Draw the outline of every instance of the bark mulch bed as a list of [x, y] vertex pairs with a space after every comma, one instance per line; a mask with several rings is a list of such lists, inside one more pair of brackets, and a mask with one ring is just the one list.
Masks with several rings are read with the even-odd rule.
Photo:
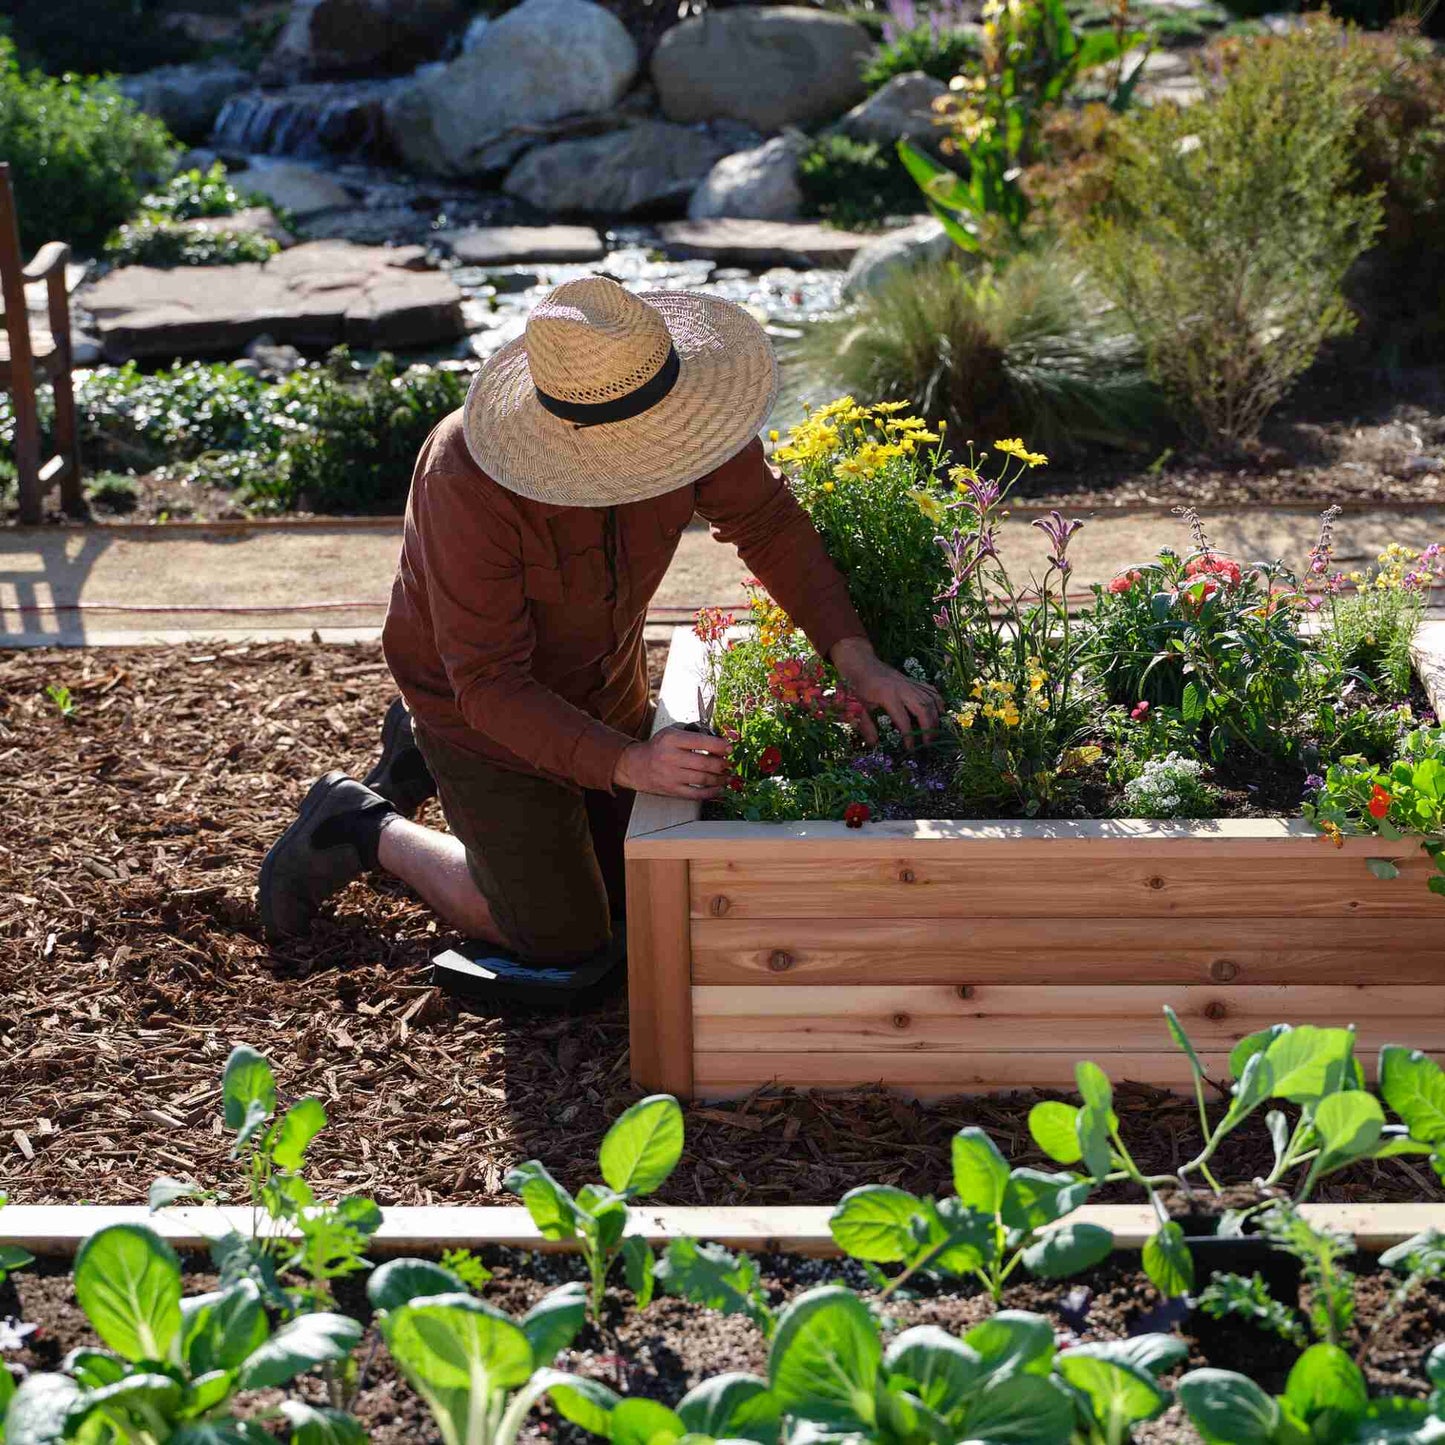
[[[1279, 1393], [1298, 1351], [1270, 1334], [1236, 1322], [1219, 1322], [1162, 1301], [1128, 1255], [1119, 1255], [1077, 1281], [1026, 1281], [1007, 1289], [1001, 1307], [1034, 1311], [1051, 1319], [1060, 1346], [1177, 1329], [1190, 1350], [1184, 1369], [1208, 1365], [1247, 1373], [1266, 1389]], [[766, 1374], [767, 1342], [752, 1323], [663, 1296], [639, 1313], [629, 1294], [611, 1289], [601, 1327], [589, 1323], [556, 1364], [572, 1372], [599, 1379], [621, 1394], [648, 1396], [672, 1405], [701, 1380], [733, 1369]], [[1363, 1257], [1350, 1263], [1359, 1271], [1356, 1327], [1344, 1346], [1357, 1356], [1373, 1393], [1425, 1394], [1422, 1358], [1445, 1330], [1445, 1284], [1435, 1281], [1414, 1292], [1404, 1310], [1377, 1328], [1395, 1280]], [[76, 1304], [64, 1266], [49, 1264], [15, 1274], [0, 1290], [0, 1314], [38, 1327], [8, 1359], [29, 1369], [55, 1369], [69, 1348], [98, 1344]], [[435, 1439], [437, 1432], [420, 1400], [399, 1376], [371, 1327], [355, 1353], [364, 1368], [353, 1408], [376, 1445], [402, 1445]], [[586, 1277], [578, 1259], [487, 1249], [480, 1255], [495, 1271], [482, 1296], [512, 1314], [521, 1314], [558, 1282]], [[987, 1297], [968, 1284], [926, 1281], [882, 1307], [887, 1320], [899, 1329], [927, 1323], [960, 1335], [993, 1312]], [[862, 1268], [851, 1262], [765, 1254], [759, 1261], [763, 1283], [774, 1307], [815, 1284], [842, 1281], [869, 1298], [877, 1296]], [[1197, 1445], [1199, 1438], [1177, 1405], [1133, 1434], [1138, 1445]], [[591, 1438], [542, 1410], [530, 1417], [523, 1439], [580, 1442]], [[370, 1318], [361, 1283], [347, 1279], [338, 1291], [338, 1307], [364, 1321]], [[327, 1401], [319, 1378], [300, 1381], [296, 1392], [320, 1404]], [[214, 1287], [215, 1280], [202, 1269], [187, 1280], [187, 1295]], [[258, 1406], [280, 1398], [273, 1392], [252, 1397]]]
[[[595, 1176], [595, 1146], [609, 1121], [631, 1100], [624, 1001], [585, 1016], [485, 1018], [466, 1011], [428, 985], [428, 959], [452, 938], [399, 884], [383, 879], [350, 888], [307, 939], [274, 948], [262, 942], [253, 898], [257, 868], [312, 778], [331, 767], [368, 768], [392, 688], [377, 646], [271, 645], [17, 653], [0, 663], [0, 1182], [14, 1202], [135, 1203], [158, 1173], [190, 1177], [206, 1185], [232, 1183], [219, 1116], [219, 1070], [233, 1042], [246, 1041], [272, 1057], [286, 1098], [312, 1092], [325, 1102], [333, 1123], [313, 1148], [312, 1178], [321, 1191], [367, 1192], [384, 1204], [505, 1202], [501, 1181], [510, 1164], [535, 1154], [572, 1186]], [[917, 1105], [868, 1090], [813, 1096], [767, 1090], [737, 1105], [689, 1109], [687, 1154], [660, 1199], [665, 1203], [825, 1203], [869, 1180], [944, 1189], [951, 1132], [968, 1122], [985, 1126], [1018, 1162], [1041, 1163], [1024, 1123], [1031, 1097]], [[1141, 1166], [1167, 1171], [1193, 1154], [1198, 1128], [1193, 1102], [1121, 1082], [1118, 1109]], [[1329, 1180], [1322, 1199], [1437, 1200], [1445, 1196], [1426, 1170], [1400, 1159]], [[1216, 1164], [1223, 1179], [1250, 1179], [1270, 1167], [1264, 1126], [1232, 1135]], [[67, 686], [74, 711], [67, 719], [45, 691]]]

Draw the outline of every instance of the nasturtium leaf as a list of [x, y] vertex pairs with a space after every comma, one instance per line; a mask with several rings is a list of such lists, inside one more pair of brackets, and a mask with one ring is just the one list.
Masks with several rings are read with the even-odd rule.
[[408, 1258], [400, 1258], [383, 1263], [368, 1276], [366, 1292], [368, 1300], [375, 1311], [389, 1311], [417, 1299], [438, 1295], [468, 1292], [465, 1282], [452, 1271], [432, 1261]]
[[546, 1392], [558, 1414], [571, 1423], [595, 1435], [608, 1437], [611, 1413], [619, 1402], [619, 1397], [599, 1381], [544, 1368], [534, 1379], [546, 1386]]
[[936, 1326], [915, 1326], [902, 1333], [890, 1345], [883, 1359], [884, 1372], [891, 1378], [902, 1377], [906, 1382], [908, 1390], [930, 1409], [945, 1414], [981, 1386], [987, 1377], [982, 1359], [975, 1349]]
[[688, 1433], [686, 1427], [676, 1413], [661, 1403], [644, 1397], [628, 1397], [620, 1400], [610, 1413], [609, 1432], [613, 1445], [667, 1445], [680, 1440]]
[[1435, 1061], [1420, 1051], [1387, 1044], [1381, 1050], [1379, 1062], [1379, 1092], [1394, 1112], [1409, 1128], [1412, 1139], [1429, 1144], [1445, 1142], [1445, 1073]]
[[284, 1399], [278, 1408], [291, 1427], [290, 1439], [291, 1445], [364, 1445], [368, 1437], [364, 1428], [355, 1417], [339, 1409], [317, 1406], [299, 1400]]
[[770, 1431], [776, 1434], [780, 1418], [780, 1409], [765, 1379], [742, 1372], [727, 1372], [705, 1380], [685, 1395], [677, 1407], [677, 1413], [690, 1433], [718, 1439], [739, 1436], [762, 1438]]
[[769, 1378], [771, 1390], [783, 1411], [814, 1422], [846, 1429], [869, 1425], [873, 1417], [873, 1396], [882, 1356], [877, 1327], [860, 1297], [840, 1286], [826, 1285], [809, 1290], [793, 1300], [781, 1314], [769, 1353]]
[[1077, 1062], [1075, 1071], [1078, 1090], [1086, 1105], [1107, 1117], [1113, 1102], [1112, 1085], [1106, 1072], [1091, 1060]]
[[190, 1373], [197, 1376], [211, 1371], [237, 1369], [268, 1337], [269, 1327], [262, 1305], [260, 1290], [254, 1281], [245, 1278], [222, 1290], [186, 1299], [181, 1304], [182, 1319], [181, 1354]]
[[1377, 1098], [1359, 1090], [1328, 1095], [1319, 1102], [1314, 1115], [1314, 1127], [1319, 1136], [1321, 1148], [1316, 1170], [1328, 1169], [1369, 1154], [1380, 1139], [1384, 1126], [1384, 1114]]
[[1028, 1125], [1031, 1136], [1042, 1151], [1059, 1164], [1076, 1164], [1082, 1157], [1076, 1125], [1079, 1109], [1061, 1101], [1046, 1100], [1034, 1105], [1028, 1116]]
[[1168, 1403], [1169, 1395], [1147, 1371], [1123, 1361], [1067, 1350], [1057, 1360], [1056, 1369], [1069, 1385], [1084, 1394], [1106, 1440], [1128, 1439], [1127, 1426], [1157, 1417]]
[[276, 1104], [276, 1082], [271, 1066], [261, 1054], [246, 1045], [237, 1045], [229, 1055], [222, 1075], [222, 1091], [224, 1122], [230, 1129], [241, 1130], [246, 1126], [253, 1105], [260, 1105], [263, 1118], [267, 1118], [274, 1112]]
[[252, 1354], [241, 1367], [238, 1384], [243, 1389], [257, 1389], [283, 1385], [306, 1370], [320, 1364], [344, 1359], [361, 1339], [362, 1325], [348, 1316], [327, 1312], [314, 1312], [299, 1316], [284, 1325]]
[[531, 1345], [534, 1363], [538, 1366], [549, 1366], [560, 1352], [571, 1344], [585, 1322], [587, 1302], [586, 1289], [580, 1282], [569, 1282], [552, 1290], [520, 1319], [520, 1327]]
[[684, 1143], [684, 1121], [680, 1105], [672, 1095], [660, 1094], [645, 1098], [624, 1111], [608, 1130], [600, 1146], [599, 1159], [603, 1178], [612, 1189], [632, 1197], [653, 1192], [668, 1178], [680, 1161]]
[[486, 1389], [511, 1389], [527, 1382], [533, 1371], [532, 1348], [523, 1330], [504, 1313], [466, 1293], [424, 1298], [391, 1311], [381, 1318], [380, 1326], [390, 1352], [406, 1375], [431, 1390], [473, 1390], [481, 1382]]
[[1168, 1298], [1188, 1295], [1194, 1288], [1195, 1277], [1193, 1257], [1186, 1243], [1183, 1229], [1177, 1221], [1169, 1220], [1162, 1224], [1156, 1232], [1146, 1241], [1142, 1251], [1142, 1263], [1147, 1276], [1159, 1292]]
[[1069, 1438], [1074, 1416], [1073, 1400], [1054, 1381], [1045, 1375], [1024, 1374], [994, 1379], [971, 1400], [962, 1415], [962, 1433], [969, 1440], [985, 1441], [999, 1445], [1054, 1445]]
[[200, 1187], [193, 1183], [166, 1176], [160, 1176], [152, 1182], [148, 1192], [148, 1210], [153, 1213], [181, 1199], [193, 1197], [200, 1192]]
[[1350, 1435], [1349, 1426], [1363, 1417], [1368, 1404], [1368, 1392], [1363, 1374], [1348, 1354], [1337, 1345], [1317, 1342], [1302, 1353], [1289, 1373], [1283, 1398], [1303, 1423], [1311, 1427], [1315, 1439], [1344, 1439]]
[[280, 1168], [293, 1171], [301, 1168], [309, 1145], [327, 1124], [327, 1117], [324, 1107], [318, 1099], [307, 1096], [286, 1111], [276, 1127], [272, 1144], [272, 1158]]
[[580, 1227], [577, 1205], [568, 1192], [556, 1181], [538, 1160], [530, 1160], [513, 1168], [503, 1179], [504, 1188], [521, 1197], [533, 1221], [545, 1239], [553, 1241], [576, 1238]]
[[1279, 1406], [1273, 1398], [1246, 1376], [1223, 1370], [1207, 1368], [1189, 1372], [1179, 1382], [1175, 1390], [1191, 1420], [1209, 1445], [1272, 1445], [1280, 1419]]
[[1249, 1059], [1256, 1054], [1263, 1054], [1278, 1037], [1292, 1030], [1288, 1024], [1276, 1024], [1241, 1038], [1231, 1050], [1229, 1058], [1229, 1071], [1232, 1078], [1241, 1079]]
[[1348, 1029], [1301, 1025], [1276, 1038], [1268, 1047], [1265, 1056], [1272, 1073], [1273, 1096], [1299, 1104], [1314, 1103], [1324, 1095], [1342, 1087], [1349, 1075], [1348, 1066], [1353, 1056], [1353, 1033]]
[[829, 1219], [829, 1228], [834, 1240], [845, 1253], [856, 1259], [878, 1263], [895, 1263], [913, 1259], [920, 1251], [912, 1223], [920, 1214], [923, 1204], [917, 1197], [901, 1189], [883, 1185], [865, 1185], [850, 1190], [841, 1199]]
[[67, 1417], [83, 1395], [80, 1386], [67, 1376], [50, 1373], [36, 1373], [22, 1382], [10, 1401], [3, 1418], [5, 1445], [52, 1445], [64, 1438]]
[[1367, 866], [1374, 877], [1383, 881], [1393, 880], [1399, 877], [1399, 868], [1395, 862], [1387, 858], [1381, 857], [1371, 857], [1366, 859]]
[[1053, 1331], [1047, 1320], [1037, 1315], [1021, 1311], [1003, 1310], [966, 1331], [963, 1342], [977, 1353], [986, 1375], [999, 1377], [1020, 1373], [1047, 1374], [1052, 1366], [1055, 1345]]
[[1023, 1251], [1023, 1262], [1026, 1268], [1037, 1277], [1049, 1279], [1067, 1278], [1089, 1268], [1107, 1258], [1113, 1249], [1113, 1235], [1108, 1229], [1094, 1224], [1065, 1222], [1047, 1231]]
[[1009, 1176], [1009, 1165], [990, 1137], [980, 1128], [971, 1126], [960, 1130], [953, 1137], [951, 1151], [954, 1186], [958, 1198], [963, 1205], [988, 1215], [996, 1215], [1001, 1207]]
[[1028, 1168], [1019, 1168], [1011, 1171], [1002, 1206], [1002, 1222], [1010, 1229], [1025, 1231], [1037, 1229], [1070, 1213], [1084, 1203], [1092, 1189], [1090, 1181], [1076, 1179], [1072, 1174], [1060, 1173], [1051, 1174]]
[[634, 1235], [623, 1240], [622, 1255], [625, 1281], [634, 1298], [637, 1309], [645, 1309], [651, 1302], [655, 1291], [656, 1279], [656, 1261], [650, 1246], [644, 1237]]
[[74, 1268], [74, 1288], [77, 1299], [95, 1331], [106, 1345], [132, 1362], [166, 1360], [180, 1329], [181, 1267], [174, 1249], [152, 1230], [142, 1225], [118, 1224], [104, 1228], [88, 1238], [78, 1251]]

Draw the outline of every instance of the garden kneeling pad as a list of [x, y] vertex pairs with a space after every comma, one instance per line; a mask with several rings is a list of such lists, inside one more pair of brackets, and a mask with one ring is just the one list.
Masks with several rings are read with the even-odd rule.
[[618, 924], [611, 944], [582, 963], [569, 967], [531, 965], [512, 952], [483, 941], [471, 941], [437, 955], [432, 961], [432, 982], [454, 995], [476, 1004], [555, 1010], [594, 1008], [622, 984], [626, 975], [626, 927]]

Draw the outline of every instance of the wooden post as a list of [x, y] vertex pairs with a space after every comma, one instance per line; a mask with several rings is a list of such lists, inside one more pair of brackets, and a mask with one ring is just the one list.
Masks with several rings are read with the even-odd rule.
[[693, 1093], [693, 1035], [688, 863], [684, 860], [629, 860], [626, 865], [628, 916], [628, 974], [631, 1076], [636, 1085], [654, 1092], [666, 1092], [687, 1100]]
[[15, 420], [15, 457], [18, 497], [18, 519], [23, 524], [35, 524], [42, 520], [42, 496], [40, 490], [40, 428], [35, 388], [35, 379], [18, 228], [8, 163], [0, 162], [0, 295], [5, 309], [5, 328], [9, 339], [10, 391]]

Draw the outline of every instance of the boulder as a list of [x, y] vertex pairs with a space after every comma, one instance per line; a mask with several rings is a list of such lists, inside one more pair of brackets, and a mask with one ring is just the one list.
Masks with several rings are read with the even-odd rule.
[[838, 128], [854, 140], [875, 142], [882, 146], [892, 146], [900, 137], [922, 142], [934, 141], [941, 133], [932, 106], [935, 99], [949, 92], [946, 85], [920, 70], [894, 76], [876, 92], [851, 110], [839, 121]]
[[403, 72], [439, 55], [448, 40], [465, 26], [471, 9], [463, 0], [294, 0], [288, 19], [262, 69], [261, 79], [268, 84], [284, 80], [331, 78], [379, 72]]
[[257, 194], [301, 219], [351, 204], [351, 195], [339, 181], [325, 172], [312, 167], [292, 162], [276, 162], [256, 165], [231, 177], [237, 188]]
[[786, 221], [799, 216], [804, 201], [798, 179], [798, 159], [809, 142], [800, 132], [789, 132], [754, 149], [729, 155], [718, 161], [700, 187], [693, 194], [688, 207], [688, 217], [695, 220], [728, 217]]
[[544, 211], [608, 215], [683, 210], [689, 197], [724, 154], [725, 148], [711, 136], [685, 127], [658, 121], [643, 121], [612, 133], [587, 139], [565, 141], [529, 151], [507, 176], [502, 189]]
[[196, 141], [206, 139], [226, 100], [252, 85], [252, 77], [235, 65], [225, 63], [169, 65], [122, 78], [119, 83], [120, 90], [141, 109], [162, 119], [170, 130], [183, 140]]
[[181, 229], [203, 233], [255, 233], [274, 241], [284, 250], [295, 244], [295, 237], [282, 225], [268, 206], [248, 207], [229, 215], [199, 218], [177, 223]]
[[874, 45], [864, 28], [842, 16], [795, 6], [741, 6], [689, 18], [664, 32], [652, 56], [651, 72], [664, 115], [670, 120], [686, 122], [724, 117], [741, 121], [767, 132], [794, 125], [804, 128], [830, 121], [864, 97], [865, 88], [859, 74]]
[[876, 290], [887, 277], [900, 269], [948, 256], [954, 248], [941, 223], [931, 216], [868, 241], [853, 258], [844, 281], [844, 296], [856, 296]]
[[482, 267], [499, 267], [531, 262], [567, 263], [600, 260], [606, 253], [604, 242], [596, 229], [584, 226], [551, 225], [478, 227], [437, 233], [437, 239], [448, 247], [454, 257], [465, 264]]
[[800, 269], [845, 268], [871, 238], [815, 223], [728, 218], [672, 222], [659, 225], [658, 232], [665, 253], [677, 259], [709, 259], [724, 265], [759, 270], [778, 265]]
[[301, 244], [260, 264], [164, 269], [126, 266], [106, 274], [83, 294], [80, 302], [93, 317], [107, 360], [239, 354], [255, 338], [268, 335], [274, 344], [320, 349], [346, 343], [356, 347], [406, 349], [455, 340], [464, 334], [460, 289], [445, 274], [428, 268], [422, 247], [365, 247], [331, 241]]
[[385, 123], [393, 146], [412, 167], [441, 176], [474, 177], [503, 169], [535, 136], [534, 128], [570, 116], [599, 114], [615, 107], [631, 85], [638, 66], [637, 47], [621, 21], [591, 0], [527, 0], [484, 27], [473, 47], [448, 64], [429, 68], [387, 100]]

